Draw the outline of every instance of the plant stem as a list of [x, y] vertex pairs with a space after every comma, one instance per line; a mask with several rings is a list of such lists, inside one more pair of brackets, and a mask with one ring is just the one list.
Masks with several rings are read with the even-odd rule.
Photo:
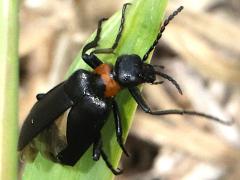
[[18, 120], [17, 122], [18, 106], [18, 0], [0, 0], [0, 59], [1, 63], [0, 68], [0, 129], [0, 169], [0, 179], [7, 180], [13, 180], [17, 179], [17, 153], [16, 148], [18, 132]]

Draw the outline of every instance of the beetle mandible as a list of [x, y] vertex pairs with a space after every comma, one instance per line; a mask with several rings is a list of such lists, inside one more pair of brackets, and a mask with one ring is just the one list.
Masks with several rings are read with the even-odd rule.
[[[114, 118], [117, 141], [124, 153], [129, 156], [124, 146], [122, 135], [121, 117], [115, 97], [121, 89], [128, 89], [130, 93], [140, 107], [147, 113], [154, 115], [183, 114], [200, 116], [214, 120], [227, 125], [227, 123], [213, 116], [193, 111], [181, 110], [172, 110], [152, 111], [143, 98], [137, 86], [144, 83], [157, 84], [163, 83], [163, 81], [157, 81], [155, 76], [159, 76], [171, 82], [177, 89], [180, 94], [182, 94], [180, 87], [176, 81], [170, 76], [160, 71], [156, 66], [148, 64], [145, 62], [157, 44], [169, 22], [184, 8], [181, 6], [175, 11], [164, 21], [156, 38], [152, 45], [142, 58], [136, 54], [124, 54], [118, 57], [114, 66], [102, 62], [96, 55], [98, 54], [113, 53], [118, 44], [124, 29], [126, 7], [131, 3], [127, 3], [123, 5], [121, 21], [118, 33], [112, 47], [103, 49], [97, 49], [101, 33], [102, 23], [108, 19], [104, 18], [99, 21], [96, 35], [94, 39], [83, 47], [82, 54], [82, 58], [94, 71], [89, 71], [82, 69], [77, 70], [67, 79], [49, 91], [45, 94], [38, 94], [36, 97], [38, 101], [33, 106], [22, 127], [20, 134], [18, 146], [18, 150], [27, 156], [28, 152], [33, 152], [40, 151], [44, 151], [42, 154], [46, 157], [61, 164], [73, 166], [79, 160], [93, 143], [93, 153], [92, 157], [96, 162], [101, 156], [113, 174], [117, 175], [121, 173], [122, 169], [114, 169], [102, 147], [102, 143], [100, 131], [104, 125], [111, 111], [113, 112]], [[34, 140], [37, 138], [44, 143], [48, 150], [42, 150]], [[67, 119], [61, 116], [67, 111]], [[26, 158], [34, 160], [35, 156]], [[93, 49], [90, 53], [86, 53], [91, 49]]]

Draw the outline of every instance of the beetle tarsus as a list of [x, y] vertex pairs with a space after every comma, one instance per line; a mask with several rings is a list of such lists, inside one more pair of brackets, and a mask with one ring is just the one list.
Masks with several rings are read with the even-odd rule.
[[93, 41], [90, 42], [84, 46], [82, 52], [82, 56], [90, 49], [94, 48], [98, 46], [98, 43], [100, 39], [100, 35], [102, 30], [102, 23], [108, 19], [109, 18], [101, 18], [103, 19], [99, 20], [98, 25], [97, 32], [95, 37]]
[[107, 166], [112, 172], [114, 175], [119, 175], [123, 173], [123, 170], [118, 168], [116, 169], [114, 169], [114, 168], [110, 162], [108, 161], [108, 157], [107, 156], [103, 150], [101, 150], [101, 155]]
[[124, 28], [125, 20], [126, 18], [125, 17], [126, 9], [128, 5], [131, 5], [131, 3], [125, 3], [123, 6], [122, 10], [122, 14], [121, 21], [119, 28], [118, 33], [114, 42], [114, 43], [111, 48], [97, 49], [94, 50], [90, 53], [95, 54], [104, 54], [102, 53], [107, 54], [115, 54], [114, 51], [118, 45], [119, 42], [122, 35], [122, 32]]
[[127, 157], [130, 157], [130, 155], [124, 146], [122, 139], [117, 139], [117, 141], [122, 150]]

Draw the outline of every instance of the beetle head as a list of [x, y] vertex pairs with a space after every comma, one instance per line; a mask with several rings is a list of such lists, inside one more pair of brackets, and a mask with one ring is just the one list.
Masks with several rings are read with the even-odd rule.
[[121, 86], [126, 87], [136, 86], [142, 83], [153, 83], [156, 79], [156, 75], [153, 66], [149, 64], [144, 63], [138, 55], [133, 54], [131, 55], [125, 55], [119, 56], [116, 62], [114, 71], [115, 73], [115, 78], [119, 83]]
[[160, 84], [164, 82], [162, 81], [156, 81], [156, 76], [159, 76], [171, 82], [178, 90], [181, 95], [183, 93], [182, 92], [179, 86], [175, 80], [171, 77], [163, 72], [159, 71], [159, 67], [161, 70], [164, 67], [156, 65], [151, 65], [143, 62], [141, 58], [137, 55], [136, 54], [132, 54], [130, 55], [123, 55], [118, 57], [115, 65], [114, 72], [114, 77], [119, 84], [124, 87], [131, 87], [136, 86], [143, 83]]

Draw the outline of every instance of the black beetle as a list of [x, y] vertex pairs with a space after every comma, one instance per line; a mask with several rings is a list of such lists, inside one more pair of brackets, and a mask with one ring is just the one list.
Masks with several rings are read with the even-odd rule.
[[[123, 145], [121, 119], [117, 103], [114, 98], [120, 90], [127, 88], [137, 103], [145, 112], [154, 115], [181, 114], [196, 115], [211, 119], [226, 124], [228, 124], [215, 117], [202, 113], [192, 111], [180, 110], [174, 110], [152, 111], [143, 98], [137, 86], [143, 83], [160, 84], [163, 82], [155, 80], [157, 75], [170, 81], [178, 90], [182, 94], [180, 87], [174, 79], [168, 75], [159, 71], [159, 67], [145, 63], [149, 55], [156, 45], [167, 25], [183, 8], [182, 6], [175, 11], [165, 20], [153, 44], [142, 58], [136, 54], [125, 55], [118, 56], [114, 67], [103, 62], [95, 55], [102, 53], [113, 53], [117, 46], [124, 28], [125, 16], [125, 11], [129, 3], [123, 5], [121, 24], [115, 41], [111, 48], [101, 49], [95, 49], [88, 54], [87, 51], [97, 47], [100, 39], [101, 29], [101, 24], [107, 19], [100, 19], [96, 35], [93, 41], [84, 46], [82, 53], [82, 58], [94, 71], [88, 71], [81, 69], [74, 72], [69, 78], [58, 85], [45, 94], [38, 94], [36, 103], [31, 110], [24, 123], [21, 130], [18, 145], [18, 149], [28, 159], [34, 159], [37, 152], [40, 151], [46, 157], [61, 164], [73, 166], [82, 156], [93, 143], [93, 160], [98, 160], [101, 156], [110, 170], [116, 175], [122, 172], [120, 169], [115, 170], [108, 160], [107, 156], [102, 149], [102, 144], [100, 131], [106, 122], [110, 112], [113, 111], [116, 129], [117, 141], [124, 153], [129, 156]], [[30, 151], [33, 156], [28, 156]], [[44, 148], [43, 146], [38, 144], [44, 144]]]

